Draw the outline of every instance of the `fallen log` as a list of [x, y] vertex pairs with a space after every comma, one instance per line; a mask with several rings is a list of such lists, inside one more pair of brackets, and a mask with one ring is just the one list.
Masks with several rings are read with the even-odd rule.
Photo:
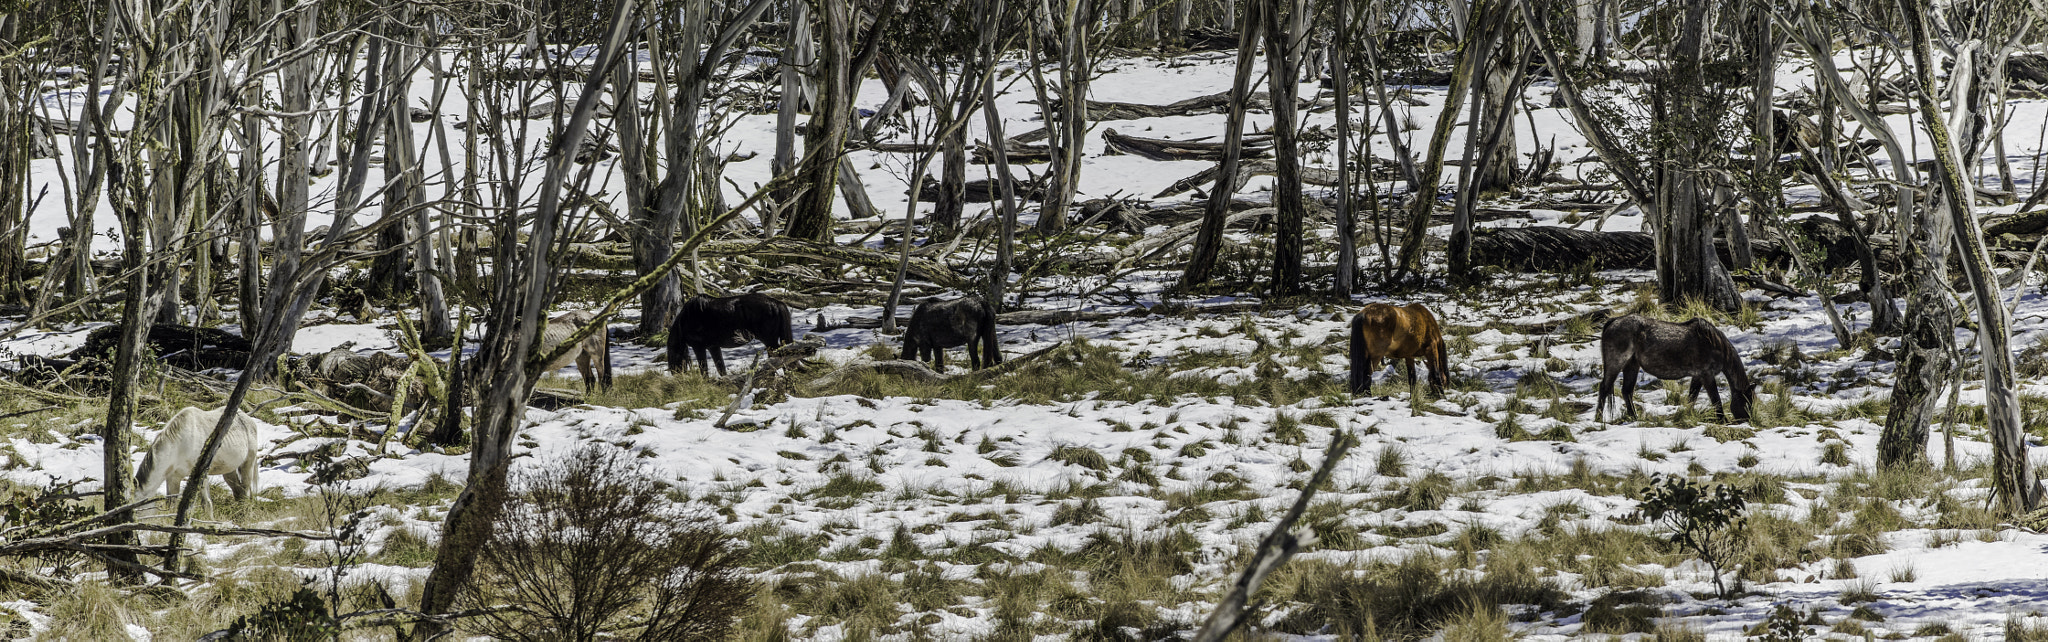
[[[253, 345], [238, 335], [214, 328], [159, 323], [151, 326], [145, 340], [163, 363], [190, 370], [203, 370], [215, 368], [243, 369]], [[77, 362], [104, 362], [111, 365], [110, 356], [120, 341], [121, 326], [113, 325], [93, 329], [82, 346], [61, 358]]]
[[1628, 269], [1650, 269], [1654, 267], [1655, 251], [1652, 239], [1646, 234], [1638, 232], [1599, 232], [1560, 227], [1538, 226], [1534, 227], [1484, 228], [1474, 229], [1471, 247], [1472, 260], [1475, 265], [1489, 265], [1524, 271], [1560, 271], [1576, 269], [1589, 263], [1597, 270]]
[[[985, 203], [994, 202], [1001, 197], [999, 181], [991, 179], [976, 179], [965, 182], [965, 201], [971, 203]], [[1043, 201], [1046, 192], [1043, 186], [1019, 181], [1014, 185], [1017, 198], [1028, 201]], [[922, 202], [936, 202], [940, 196], [941, 183], [938, 179], [927, 177], [920, 185], [918, 197]]]
[[[1179, 141], [1123, 135], [1111, 127], [1102, 132], [1105, 143], [1112, 153], [1127, 153], [1155, 160], [1166, 161], [1189, 160], [1222, 160], [1226, 149], [1227, 142], [1189, 141]], [[1246, 136], [1241, 143], [1241, 157], [1248, 158], [1262, 156], [1271, 150], [1273, 139], [1269, 136]]]
[[[1219, 93], [1191, 98], [1164, 105], [1145, 104], [1105, 101], [1087, 101], [1088, 118], [1093, 121], [1120, 120], [1227, 113], [1232, 105], [1228, 91]], [[1246, 109], [1252, 111], [1269, 109], [1269, 95], [1265, 93], [1256, 93], [1246, 103]], [[1051, 100], [1052, 109], [1059, 110], [1061, 99], [1055, 98]]]

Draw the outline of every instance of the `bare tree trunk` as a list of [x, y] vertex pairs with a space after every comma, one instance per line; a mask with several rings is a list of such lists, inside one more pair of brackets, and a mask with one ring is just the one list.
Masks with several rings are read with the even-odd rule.
[[1254, 1], [1247, 4], [1245, 14], [1239, 25], [1239, 46], [1229, 109], [1226, 119], [1224, 154], [1215, 185], [1210, 193], [1203, 219], [1188, 263], [1177, 287], [1184, 291], [1192, 290], [1209, 281], [1218, 262], [1229, 204], [1234, 193], [1243, 137], [1242, 130], [1246, 118], [1245, 109], [1250, 93], [1254, 54], [1263, 22], [1258, 14], [1262, 3]]
[[[679, 227], [686, 232], [696, 232], [696, 218], [686, 211], [693, 195], [702, 187], [717, 191], [718, 185], [701, 186], [696, 179], [702, 173], [703, 143], [697, 128], [698, 113], [704, 102], [715, 66], [744, 30], [753, 25], [775, 0], [753, 0], [717, 33], [701, 57], [686, 57], [681, 64], [682, 73], [664, 121], [665, 175], [653, 192], [651, 203], [635, 213], [636, 220], [632, 230], [636, 269], [643, 277], [672, 257], [674, 237]], [[680, 279], [672, 274], [663, 274], [655, 286], [642, 294], [642, 337], [665, 332], [682, 295]], [[699, 51], [710, 11], [708, 0], [691, 0], [683, 6], [681, 51]], [[662, 88], [656, 87], [656, 96], [661, 96]]]
[[1484, 3], [1471, 7], [1474, 20], [1463, 36], [1445, 104], [1432, 136], [1428, 156], [1420, 173], [1420, 180], [1411, 193], [1408, 205], [1409, 218], [1393, 280], [1399, 281], [1422, 269], [1424, 242], [1434, 206], [1452, 130], [1457, 124], [1456, 114], [1464, 106], [1482, 60], [1493, 47], [1494, 40], [1506, 26], [1505, 10], [1514, 4], [1509, 0], [1474, 0]]
[[[1460, 169], [1460, 189], [1456, 197], [1451, 233], [1447, 250], [1448, 267], [1451, 274], [1459, 278], [1469, 278], [1474, 214], [1479, 195], [1488, 190], [1508, 187], [1513, 182], [1514, 164], [1512, 160], [1501, 170], [1495, 161], [1504, 154], [1510, 156], [1515, 153], [1513, 126], [1514, 104], [1527, 76], [1527, 51], [1525, 47], [1521, 52], [1506, 57], [1484, 73], [1489, 83], [1488, 91], [1473, 93], [1464, 162]], [[1512, 71], [1508, 78], [1499, 81], [1500, 88], [1494, 88], [1494, 78], [1502, 66]], [[1504, 34], [1506, 41], [1499, 44], [1502, 49], [1513, 47], [1516, 40], [1510, 32]], [[1506, 176], [1487, 178], [1481, 174], [1504, 170]]]
[[[1675, 167], [1668, 163], [1659, 164], [1659, 236], [1663, 241], [1658, 257], [1661, 301], [1674, 305], [1695, 298], [1720, 310], [1733, 311], [1743, 304], [1731, 277], [1715, 251], [1713, 240], [1719, 216], [1706, 205], [1711, 186], [1703, 156], [1712, 152], [1691, 145], [1669, 150], [1680, 161]], [[1672, 92], [1655, 99], [1679, 132], [1709, 131], [1711, 124], [1697, 89], [1706, 87], [1703, 54], [1706, 38], [1707, 0], [1687, 0], [1673, 66]]]
[[806, 151], [799, 172], [808, 178], [802, 181], [808, 190], [797, 198], [786, 234], [793, 238], [820, 241], [830, 241], [834, 204], [838, 186], [840, 157], [843, 151], [851, 113], [853, 81], [850, 77], [853, 33], [851, 11], [847, 0], [814, 0], [823, 22], [818, 70], [819, 101], [814, 106], [806, 137]]
[[1042, 234], [1052, 234], [1065, 230], [1067, 214], [1077, 191], [1088, 126], [1087, 100], [1089, 77], [1092, 66], [1089, 49], [1090, 23], [1095, 11], [1093, 0], [1065, 0], [1065, 11], [1062, 19], [1063, 37], [1060, 68], [1061, 104], [1052, 139], [1054, 151], [1046, 198], [1041, 203], [1037, 229]]
[[[420, 340], [427, 345], [440, 345], [453, 339], [453, 324], [449, 317], [447, 301], [439, 280], [434, 258], [430, 209], [426, 207], [425, 178], [422, 155], [413, 135], [408, 91], [397, 91], [387, 103], [384, 144], [386, 189], [384, 199], [384, 216], [406, 216], [411, 220], [388, 228], [400, 232], [397, 239], [411, 252], [392, 252], [389, 256], [399, 257], [399, 287], [403, 287], [406, 264], [410, 264], [413, 288], [420, 315]], [[414, 72], [422, 66], [425, 57], [419, 49], [420, 38], [416, 28], [405, 28], [394, 37], [395, 45], [390, 60], [392, 81], [409, 90]], [[412, 25], [411, 7], [400, 8], [394, 19], [401, 25]], [[389, 293], [396, 297], [398, 289]]]
[[[771, 168], [776, 176], [788, 174], [795, 166], [798, 159], [795, 145], [798, 116], [812, 92], [805, 81], [815, 63], [815, 48], [808, 9], [809, 0], [788, 0], [788, 19], [783, 34], [783, 49], [779, 63], [781, 92], [778, 101], [776, 138]], [[779, 204], [789, 203], [796, 195], [795, 187], [780, 189], [774, 200]]]
[[[500, 304], [493, 312], [486, 339], [476, 358], [484, 360], [479, 373], [483, 377], [469, 472], [465, 488], [448, 509], [434, 566], [423, 587], [420, 611], [433, 614], [450, 612], [469, 584], [480, 549], [489, 538], [506, 499], [513, 442], [537, 376], [529, 376], [530, 358], [553, 291], [554, 274], [548, 259], [562, 218], [560, 186], [568, 179], [571, 156], [585, 136], [609, 67], [618, 62], [637, 10], [634, 0], [620, 0], [583, 90], [547, 166], [539, 203], [527, 244], [501, 243], [495, 276]], [[416, 625], [405, 639], [426, 641], [448, 631], [446, 624], [426, 622]], [[517, 211], [507, 214], [506, 229], [516, 226]]]
[[[33, 92], [36, 85], [25, 80], [19, 59], [0, 61], [0, 138], [0, 186], [0, 303], [26, 304], [30, 302], [26, 281], [27, 204], [29, 165], [32, 158], [35, 136], [31, 129], [30, 104], [19, 92]], [[18, 43], [20, 14], [0, 12], [0, 42]], [[50, 287], [55, 270], [45, 270], [44, 287]]]
[[[263, 325], [263, 274], [260, 248], [264, 201], [264, 161], [263, 128], [261, 118], [254, 114], [245, 114], [242, 119], [241, 143], [243, 147], [239, 170], [239, 180], [242, 193], [241, 216], [238, 222], [241, 228], [236, 236], [239, 249], [239, 291], [237, 295], [239, 320], [245, 334]], [[249, 83], [242, 93], [243, 104], [260, 105], [263, 89], [259, 83]], [[252, 48], [250, 57], [246, 62], [249, 69], [260, 68], [263, 64], [261, 48]]]
[[[1900, 190], [1893, 225], [1911, 240], [1900, 247], [1908, 283], [1907, 302], [1901, 335], [1901, 355], [1896, 369], [1891, 404], [1879, 445], [1879, 466], [1916, 465], [1925, 452], [1929, 424], [1940, 391], [1953, 377], [1954, 328], [1952, 296], [1945, 279], [1948, 252], [1952, 244], [1948, 219], [1919, 204], [1918, 191]], [[1832, 62], [1830, 44], [1834, 36], [1823, 31], [1810, 12], [1802, 10], [1792, 17], [1774, 16], [1790, 40], [1802, 47], [1814, 64], [1816, 82], [1822, 97], [1832, 97], [1883, 146], [1891, 162], [1892, 180], [1904, 186], [1920, 182], [1898, 136], [1880, 116], [1863, 105]]]
[[[1357, 263], [1356, 233], [1353, 206], [1354, 189], [1351, 177], [1351, 96], [1349, 44], [1355, 31], [1353, 6], [1347, 2], [1338, 2], [1331, 6], [1336, 32], [1331, 42], [1331, 72], [1336, 108], [1336, 159], [1338, 175], [1338, 190], [1335, 216], [1338, 251], [1333, 295], [1341, 299], [1350, 299], [1356, 281]], [[1367, 183], [1373, 184], [1368, 162]]]
[[[1913, 92], [1934, 149], [1939, 182], [1946, 210], [1954, 224], [1954, 236], [1961, 251], [1965, 276], [1972, 289], [1978, 317], [1977, 339], [1984, 368], [1987, 424], [1993, 451], [1993, 487], [2003, 513], [2015, 516], [2032, 510], [2040, 504], [2043, 491], [2033, 474], [2015, 392], [2010, 347], [2010, 327], [1973, 208], [1973, 189], [1964, 177], [1960, 153], [1931, 89], [1936, 86], [1935, 66], [1940, 64], [1931, 52], [1924, 8], [1913, 0], [1898, 1], [1910, 36], [1919, 86]], [[1952, 80], [1967, 82], [1973, 43], [1959, 49]]]
[[1272, 104], [1276, 179], [1273, 194], [1276, 216], [1272, 291], [1279, 296], [1297, 294], [1301, 289], [1305, 208], [1298, 150], [1298, 126], [1297, 111], [1300, 67], [1306, 43], [1307, 23], [1311, 9], [1305, 0], [1272, 0], [1263, 14], [1269, 90]]

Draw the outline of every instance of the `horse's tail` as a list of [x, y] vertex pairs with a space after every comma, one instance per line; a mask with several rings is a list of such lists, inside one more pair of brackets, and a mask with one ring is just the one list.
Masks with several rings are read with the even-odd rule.
[[608, 391], [613, 386], [613, 365], [610, 347], [611, 343], [608, 326], [599, 329], [598, 336], [602, 337], [599, 370], [601, 386]]
[[1366, 385], [1370, 374], [1365, 371], [1367, 355], [1363, 330], [1365, 319], [1362, 314], [1355, 314], [1351, 321], [1349, 332], [1349, 389], [1352, 394], [1363, 394], [1368, 386]]
[[777, 330], [783, 344], [789, 344], [794, 342], [793, 333], [793, 321], [792, 314], [788, 305], [780, 301], [776, 301], [775, 307], [777, 315]]
[[996, 332], [997, 328], [996, 319], [997, 314], [994, 306], [984, 304], [978, 324], [978, 329], [983, 345], [984, 359], [986, 363], [991, 364], [1001, 363], [1001, 360]]

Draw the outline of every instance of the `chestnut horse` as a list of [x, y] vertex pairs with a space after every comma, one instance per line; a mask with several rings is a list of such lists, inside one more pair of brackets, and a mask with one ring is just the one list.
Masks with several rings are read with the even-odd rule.
[[1610, 320], [1603, 327], [1601, 343], [1603, 366], [1594, 419], [1600, 421], [1617, 376], [1621, 377], [1624, 417], [1634, 415], [1633, 398], [1639, 371], [1667, 380], [1691, 378], [1688, 401], [1696, 400], [1703, 387], [1707, 391], [1718, 416], [1725, 422], [1716, 375], [1727, 376], [1731, 390], [1731, 408], [1737, 423], [1748, 422], [1756, 387], [1748, 377], [1741, 357], [1724, 334], [1704, 319], [1696, 318], [1684, 323], [1672, 323], [1629, 314]]
[[1350, 328], [1350, 389], [1353, 395], [1367, 394], [1370, 390], [1372, 374], [1379, 369], [1381, 359], [1404, 359], [1407, 381], [1412, 390], [1415, 385], [1415, 361], [1422, 358], [1429, 370], [1429, 383], [1434, 394], [1441, 395], [1448, 382], [1447, 361], [1439, 321], [1427, 308], [1417, 303], [1398, 307], [1389, 304], [1373, 303], [1365, 306], [1353, 317]]

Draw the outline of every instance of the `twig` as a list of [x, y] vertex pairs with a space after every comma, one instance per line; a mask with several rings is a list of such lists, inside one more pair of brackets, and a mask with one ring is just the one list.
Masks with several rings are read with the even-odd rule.
[[753, 390], [753, 383], [760, 370], [760, 365], [762, 358], [762, 354], [756, 354], [754, 362], [746, 379], [741, 385], [732, 402], [725, 410], [721, 417], [712, 426], [722, 430], [741, 404], [750, 397]]
[[1268, 575], [1283, 564], [1305, 543], [1313, 543], [1315, 535], [1298, 536], [1291, 532], [1292, 526], [1305, 510], [1316, 491], [1328, 480], [1337, 464], [1357, 441], [1351, 432], [1340, 432], [1333, 436], [1322, 463], [1287, 514], [1278, 521], [1271, 532], [1263, 539], [1255, 556], [1249, 563], [1229, 594], [1225, 596], [1192, 639], [1196, 642], [1217, 642], [1223, 639], [1245, 619], [1250, 611], [1247, 602]]

